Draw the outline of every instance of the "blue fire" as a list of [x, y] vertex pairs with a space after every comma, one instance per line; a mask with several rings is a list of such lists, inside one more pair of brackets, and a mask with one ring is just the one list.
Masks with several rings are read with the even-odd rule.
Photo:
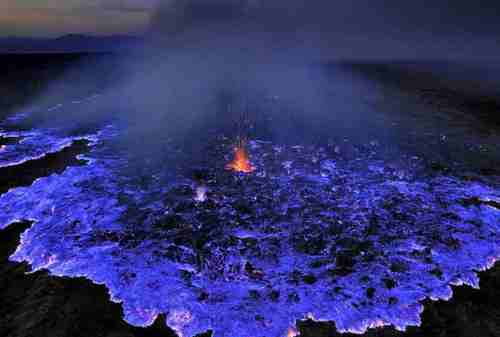
[[[149, 326], [161, 312], [167, 314], [167, 324], [185, 337], [213, 329], [216, 336], [251, 336], [257, 329], [267, 336], [284, 336], [297, 320], [307, 317], [334, 321], [339, 331], [361, 333], [372, 327], [392, 325], [401, 330], [412, 325], [419, 325], [423, 299], [451, 299], [451, 285], [479, 286], [477, 272], [491, 267], [500, 256], [500, 197], [498, 182], [466, 181], [453, 176], [423, 174], [420, 170], [422, 164], [417, 158], [403, 158], [397, 166], [366, 156], [345, 160], [338, 156], [338, 148], [289, 146], [253, 140], [249, 147], [256, 171], [248, 176], [226, 171], [223, 155], [207, 165], [202, 182], [180, 167], [176, 175], [162, 167], [148, 167], [142, 177], [131, 176], [126, 168], [140, 160], [109, 146], [122, 130], [109, 124], [96, 134], [76, 137], [60, 136], [57, 130], [34, 130], [8, 134], [26, 139], [0, 153], [0, 166], [14, 165], [63, 148], [76, 139], [87, 138], [91, 143], [91, 152], [80, 157], [89, 164], [36, 180], [32, 186], [15, 188], [0, 196], [0, 229], [22, 220], [34, 221], [32, 227], [22, 234], [21, 243], [10, 259], [29, 262], [33, 271], [46, 269], [56, 276], [85, 277], [108, 288], [113, 301], [122, 303], [126, 321], [135, 326]], [[230, 144], [217, 144], [220, 154], [232, 153]]]

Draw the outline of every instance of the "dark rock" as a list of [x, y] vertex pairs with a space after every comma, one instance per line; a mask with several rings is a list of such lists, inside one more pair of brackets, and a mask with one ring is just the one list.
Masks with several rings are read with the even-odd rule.
[[[19, 235], [30, 226], [29, 222], [11, 225], [0, 232], [0, 336], [25, 337], [36, 336], [73, 337], [99, 336], [112, 337], [176, 337], [175, 332], [166, 326], [165, 315], [160, 315], [151, 327], [144, 328], [132, 327], [123, 320], [123, 310], [120, 304], [111, 301], [107, 290], [104, 286], [95, 284], [85, 278], [62, 278], [51, 276], [45, 271], [40, 271], [28, 274], [29, 266], [24, 263], [20, 264], [9, 261], [8, 257], [15, 251]], [[134, 275], [123, 275], [129, 280]]]
[[264, 272], [260, 269], [254, 267], [250, 262], [246, 262], [245, 267], [245, 271], [250, 278], [257, 279], [262, 279], [264, 276]]
[[356, 263], [355, 256], [355, 252], [350, 250], [343, 250], [345, 251], [340, 251], [336, 253], [335, 261], [337, 269], [344, 269], [351, 270], [354, 266]]
[[433, 269], [429, 272], [433, 275], [439, 278], [442, 278], [443, 274], [443, 273], [440, 268], [437, 267]]
[[294, 248], [298, 251], [310, 255], [319, 255], [326, 247], [326, 242], [324, 234], [302, 234], [300, 235], [295, 235], [293, 239], [294, 244]]
[[431, 170], [441, 173], [447, 172], [451, 169], [444, 164], [439, 162], [434, 162], [436, 161], [432, 162], [431, 162], [429, 166]]
[[290, 273], [288, 278], [288, 282], [296, 285], [300, 284], [300, 282], [302, 279], [302, 274], [300, 271], [296, 270], [295, 270]]
[[387, 289], [391, 289], [395, 288], [397, 283], [392, 279], [388, 278], [384, 278], [383, 281]]
[[360, 280], [362, 281], [360, 282], [366, 283], [370, 281], [372, 279], [368, 276], [367, 275], [363, 276]]
[[202, 302], [207, 301], [209, 297], [209, 294], [207, 292], [203, 291], [199, 293], [198, 300]]
[[253, 213], [253, 209], [249, 203], [245, 200], [243, 199], [241, 199], [233, 203], [233, 207], [237, 212], [245, 214], [251, 214]]
[[329, 263], [329, 260], [325, 259], [318, 259], [310, 263], [310, 267], [315, 269], [320, 268], [325, 265]]
[[194, 180], [201, 182], [211, 180], [209, 179], [213, 176], [208, 168], [196, 168], [192, 170], [192, 176]]
[[460, 241], [457, 239], [450, 236], [450, 237], [443, 239], [444, 244], [448, 246], [449, 248], [454, 249], [459, 249], [461, 245]]
[[195, 201], [191, 198], [190, 199], [184, 200], [179, 201], [174, 207], [174, 211], [177, 213], [180, 213], [192, 211], [196, 206], [196, 205]]
[[380, 225], [379, 224], [378, 216], [374, 213], [372, 213], [369, 220], [369, 225], [366, 230], [366, 234], [367, 236], [377, 234], [379, 230]]
[[185, 219], [180, 215], [176, 214], [170, 214], [163, 217], [164, 218], [158, 220], [153, 226], [156, 228], [166, 230], [170, 230], [175, 229], [182, 225], [186, 223]]
[[409, 270], [409, 267], [406, 262], [402, 261], [394, 261], [393, 263], [392, 261], [390, 268], [391, 272], [397, 273], [401, 273], [406, 272]]
[[442, 214], [443, 217], [450, 220], [457, 221], [461, 220], [460, 216], [459, 216], [456, 214], [451, 212], [447, 212]]
[[304, 283], [309, 284], [313, 284], [317, 282], [317, 277], [312, 274], [306, 274], [308, 275], [304, 275], [303, 278]]
[[263, 321], [266, 319], [261, 315], [256, 315], [255, 318], [256, 321]]
[[181, 278], [185, 281], [189, 283], [191, 283], [192, 275], [193, 277], [193, 272], [191, 271], [184, 270], [180, 270]]
[[193, 188], [189, 185], [183, 184], [185, 185], [178, 185], [173, 188], [168, 193], [178, 197], [182, 196], [189, 197], [193, 195], [195, 193], [194, 192]]
[[271, 300], [271, 301], [276, 302], [279, 300], [280, 296], [280, 291], [276, 290], [272, 290], [269, 294], [269, 296]]
[[300, 297], [299, 296], [296, 292], [293, 292], [289, 294], [287, 298], [288, 300], [288, 302], [297, 303], [300, 301]]
[[251, 289], [253, 290], [249, 290], [249, 297], [254, 300], [256, 300], [260, 299], [260, 294], [257, 290]]
[[196, 263], [196, 256], [193, 255], [189, 253], [186, 253], [186, 250], [182, 249], [182, 248], [175, 245], [169, 245], [163, 252], [163, 256], [164, 256], [175, 262], [181, 263], [185, 263], [193, 265], [197, 264]]
[[0, 167], [0, 194], [6, 192], [13, 187], [29, 186], [38, 178], [46, 177], [52, 174], [59, 174], [66, 170], [67, 167], [74, 166], [82, 166], [87, 164], [87, 161], [78, 159], [77, 156], [88, 152], [90, 149], [86, 140], [77, 140], [67, 147], [57, 152], [47, 154], [38, 159], [29, 160], [21, 164], [10, 166]]

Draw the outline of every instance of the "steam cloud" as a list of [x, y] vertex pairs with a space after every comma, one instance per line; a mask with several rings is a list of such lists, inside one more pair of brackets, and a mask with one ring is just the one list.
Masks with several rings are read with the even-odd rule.
[[[340, 125], [355, 129], [352, 134], [363, 134], [368, 128], [369, 113], [365, 107], [356, 105], [359, 97], [363, 97], [365, 84], [339, 69], [328, 74], [318, 64], [326, 61], [348, 59], [367, 59], [432, 58], [438, 55], [447, 58], [461, 57], [473, 50], [474, 58], [485, 54], [476, 53], [490, 45], [488, 38], [473, 40], [477, 47], [464, 50], [461, 32], [466, 28], [470, 34], [499, 30], [490, 15], [482, 13], [483, 25], [477, 25], [474, 19], [467, 19], [467, 10], [459, 6], [455, 14], [442, 10], [449, 5], [445, 0], [424, 6], [409, 4], [403, 5], [392, 0], [386, 0], [376, 4], [366, 0], [345, 2], [290, 0], [170, 0], [161, 2], [153, 16], [145, 48], [122, 60], [116, 67], [120, 77], [119, 84], [109, 87], [99, 102], [91, 119], [101, 118], [102, 111], [113, 112], [130, 127], [130, 146], [136, 143], [137, 137], [154, 147], [158, 137], [168, 135], [183, 140], [196, 138], [201, 144], [204, 133], [201, 129], [209, 124], [219, 126], [233, 120], [234, 116], [220, 114], [232, 100], [241, 105], [255, 97], [262, 98], [279, 97], [280, 110], [274, 114], [274, 122], [269, 124], [270, 134], [286, 139], [293, 134], [318, 134], [317, 125], [327, 128]], [[84, 123], [90, 119], [88, 110], [74, 113], [70, 117]], [[51, 97], [51, 91], [58, 90], [57, 83], [67, 83], [67, 76], [58, 81], [42, 96]], [[89, 77], [99, 78], [102, 74], [87, 67]], [[234, 106], [232, 113], [240, 113], [243, 107]], [[282, 115], [294, 110], [293, 119]], [[55, 111], [51, 120], [62, 117]], [[454, 36], [460, 36], [460, 41], [454, 41]]]

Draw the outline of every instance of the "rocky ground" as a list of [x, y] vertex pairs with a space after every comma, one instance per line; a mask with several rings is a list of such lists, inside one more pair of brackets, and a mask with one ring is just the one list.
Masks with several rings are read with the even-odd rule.
[[[152, 327], [145, 329], [132, 327], [124, 322], [121, 306], [110, 301], [105, 287], [96, 285], [86, 279], [62, 278], [51, 277], [44, 271], [28, 274], [29, 268], [26, 264], [10, 263], [7, 258], [16, 248], [21, 232], [28, 227], [29, 223], [19, 223], [0, 232], [0, 300], [0, 335], [8, 337], [34, 337], [43, 336], [64, 337], [68, 336], [97, 337], [147, 337], [175, 336], [174, 332], [166, 328], [160, 317]], [[479, 337], [500, 336], [500, 309], [498, 305], [500, 298], [500, 264], [480, 274], [480, 291], [466, 286], [454, 288], [454, 297], [449, 301], [426, 301], [422, 327], [416, 328], [409, 328], [407, 332], [398, 332], [391, 328], [386, 328], [371, 330], [362, 336], [369, 337]], [[310, 337], [355, 336], [360, 335], [338, 334], [332, 324], [304, 321], [299, 324], [301, 336]]]
[[44, 271], [29, 273], [29, 265], [10, 262], [7, 258], [14, 252], [19, 240], [19, 235], [31, 225], [27, 223], [19, 223], [4, 230], [0, 234], [0, 291], [0, 335], [8, 337], [68, 336], [83, 337], [93, 336], [120, 337], [139, 337], [176, 336], [173, 332], [165, 327], [164, 318], [160, 317], [154, 325], [146, 329], [136, 328], [127, 324], [122, 320], [123, 314], [120, 304], [110, 302], [106, 287], [96, 285], [84, 278], [59, 278], [50, 276]]
[[[108, 292], [104, 286], [99, 286], [84, 278], [52, 277], [44, 270], [26, 274], [29, 270], [29, 265], [11, 262], [7, 259], [15, 250], [19, 242], [19, 235], [29, 227], [30, 223], [18, 223], [0, 231], [0, 335], [9, 337], [34, 336], [117, 336], [175, 336], [174, 332], [165, 326], [165, 319], [161, 314], [153, 326], [145, 329], [132, 327], [124, 322], [122, 305], [110, 301]], [[500, 308], [497, 303], [500, 299], [500, 264], [488, 270], [480, 273], [480, 290], [466, 286], [454, 287], [454, 297], [449, 301], [425, 301], [425, 309], [422, 316], [422, 327], [409, 327], [406, 332], [399, 332], [392, 328], [379, 328], [370, 330], [362, 336], [432, 336], [475, 337], [500, 336]], [[53, 173], [62, 172], [66, 167], [84, 164], [76, 156], [87, 151], [87, 145], [81, 140], [61, 152], [17, 166], [17, 171], [9, 167], [0, 169], [0, 194], [12, 187], [29, 185], [37, 178]], [[454, 106], [448, 101], [455, 102], [461, 111], [470, 109], [481, 110], [480, 119], [498, 111], [498, 102], [488, 100], [487, 104], [472, 104], [473, 98], [468, 97], [465, 103], [445, 91], [434, 88], [432, 92], [443, 92], [446, 97], [445, 104], [441, 95], [426, 95], [424, 104]], [[340, 335], [333, 324], [303, 321], [298, 324], [301, 336], [320, 337]], [[450, 168], [442, 162], [429, 163], [430, 169], [440, 173], [447, 173]], [[237, 200], [230, 206], [244, 214], [248, 205]], [[244, 272], [259, 278], [259, 270], [250, 265]], [[427, 92], [421, 88], [415, 88], [408, 85], [401, 86], [410, 91]], [[183, 193], [173, 190], [172, 199]], [[306, 251], [308, 247], [301, 247], [299, 241], [297, 249]], [[0, 139], [0, 145], [9, 143], [9, 140]], [[487, 170], [491, 162], [487, 162], [481, 170]], [[228, 182], [224, 186], [238, 186], [233, 182]], [[185, 240], [184, 234], [180, 232], [179, 241]], [[350, 264], [348, 256], [344, 262], [348, 268]], [[169, 226], [164, 221], [158, 226]], [[201, 171], [201, 180], [207, 179]], [[498, 172], [491, 168], [493, 176]], [[211, 186], [212, 192], [217, 186]], [[189, 189], [189, 196], [194, 192]]]
[[[8, 257], [14, 252], [21, 232], [28, 227], [29, 223], [19, 223], [0, 232], [1, 258], [0, 298], [2, 302], [0, 316], [0, 334], [10, 336], [173, 336], [174, 332], [166, 328], [162, 315], [149, 329], [134, 328], [124, 322], [121, 306], [110, 301], [105, 287], [96, 285], [84, 278], [65, 278], [51, 277], [45, 270], [26, 275], [30, 266], [7, 261]], [[466, 286], [454, 288], [454, 295], [451, 301], [426, 301], [422, 327], [418, 328], [411, 327], [404, 334], [392, 328], [381, 328], [368, 331], [365, 336], [498, 336], [500, 324], [500, 312], [496, 304], [500, 296], [500, 267], [497, 266], [481, 274], [480, 291]], [[274, 175], [283, 169], [279, 163], [287, 163], [286, 158], [275, 159], [283, 155], [279, 148], [271, 149], [269, 144], [252, 144], [248, 147], [259, 147], [261, 153], [258, 160], [254, 157], [254, 164], [261, 168], [254, 173], [259, 178], [251, 179], [242, 176], [237, 179], [224, 170], [215, 172], [203, 168], [192, 170], [190, 165], [182, 170], [193, 175], [194, 179], [210, 188], [208, 194], [210, 200], [220, 200], [226, 209], [238, 209], [241, 216], [239, 223], [244, 224], [252, 218], [251, 214], [256, 210], [264, 211], [268, 208], [279, 207], [271, 200], [259, 205], [259, 197], [271, 193], [274, 188], [265, 178]], [[196, 206], [191, 199], [195, 192], [190, 185], [180, 185], [169, 191], [165, 201], [183, 217], [193, 210], [201, 210], [200, 217], [221, 216], [211, 208], [212, 202]], [[166, 231], [174, 231], [164, 239], [172, 239], [177, 245], [196, 244], [196, 240], [203, 240], [203, 232], [193, 232], [188, 228], [178, 228], [184, 221], [168, 221], [168, 216], [154, 225], [157, 229], [152, 232], [154, 238]], [[75, 157], [78, 151], [70, 146], [67, 151], [60, 151], [56, 161], [51, 155], [47, 159], [30, 161], [31, 166], [59, 172], [69, 165], [79, 164]], [[303, 165], [317, 167], [317, 173], [327, 175], [338, 168], [328, 161], [321, 160], [322, 153], [298, 148], [294, 151], [306, 151], [298, 157], [304, 162], [294, 164], [300, 172]], [[298, 324], [302, 336], [339, 336], [333, 324], [305, 321]], [[309, 250], [321, 249], [321, 239], [313, 235], [309, 245], [301, 245], [304, 241], [298, 240], [295, 249], [315, 256], [318, 252]], [[347, 254], [342, 261], [337, 260], [337, 275], [349, 274], [356, 256]], [[21, 181], [34, 179], [30, 172], [37, 177], [45, 175], [43, 170], [31, 169], [23, 173]], [[226, 151], [212, 148], [216, 153], [207, 152], [206, 157], [213, 158], [230, 153], [230, 144], [226, 144]], [[257, 278], [265, 277], [250, 264], [243, 272]], [[247, 189], [258, 197], [251, 201], [236, 197]], [[305, 189], [305, 200], [311, 203], [308, 207], [314, 207], [320, 200], [310, 200]], [[316, 280], [312, 276], [302, 275], [304, 282], [313, 284]], [[120, 238], [127, 245], [134, 245], [134, 240]], [[356, 152], [353, 147], [349, 153], [363, 153], [366, 149]], [[229, 192], [233, 197], [221, 201]], [[441, 172], [431, 165], [428, 170]], [[295, 178], [300, 186], [300, 175]], [[177, 259], [175, 254], [168, 258]], [[402, 174], [396, 171], [390, 174]], [[265, 157], [266, 152], [272, 156]], [[301, 237], [300, 231], [295, 234]], [[316, 154], [318, 161], [315, 165]]]

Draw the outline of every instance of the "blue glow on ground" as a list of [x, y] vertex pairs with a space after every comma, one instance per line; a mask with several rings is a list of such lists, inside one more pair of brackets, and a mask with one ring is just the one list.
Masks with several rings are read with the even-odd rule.
[[[308, 317], [336, 322], [337, 330], [361, 333], [370, 327], [392, 325], [401, 330], [411, 325], [419, 325], [423, 299], [449, 299], [452, 295], [451, 285], [467, 284], [478, 288], [477, 271], [491, 267], [500, 256], [500, 211], [493, 203], [500, 203], [498, 184], [460, 180], [452, 176], [432, 176], [420, 173], [421, 161], [404, 157], [397, 166], [364, 155], [352, 160], [340, 159], [329, 149], [279, 146], [266, 142], [251, 142], [250, 153], [257, 170], [253, 175], [239, 176], [225, 170], [224, 156], [214, 158], [203, 185], [180, 168], [176, 178], [160, 167], [146, 169], [149, 181], [124, 173], [131, 160], [126, 154], [109, 150], [109, 143], [121, 131], [110, 125], [98, 133], [89, 137], [93, 151], [81, 158], [89, 160], [87, 166], [68, 168], [64, 173], [39, 179], [30, 187], [15, 188], [0, 196], [0, 229], [20, 220], [34, 220], [33, 226], [22, 235], [21, 243], [10, 259], [29, 262], [33, 270], [46, 269], [56, 276], [85, 277], [108, 288], [113, 300], [123, 304], [126, 322], [139, 326], [150, 325], [159, 313], [166, 313], [168, 325], [187, 337], [213, 328], [216, 336], [252, 336], [256, 330], [270, 337], [284, 336], [297, 319]], [[75, 140], [48, 130], [34, 130], [17, 134], [26, 140], [0, 153], [0, 166], [14, 165], [63, 148]], [[196, 201], [196, 189], [201, 186], [207, 191], [207, 201]], [[231, 153], [229, 144], [220, 143], [218, 154]]]

